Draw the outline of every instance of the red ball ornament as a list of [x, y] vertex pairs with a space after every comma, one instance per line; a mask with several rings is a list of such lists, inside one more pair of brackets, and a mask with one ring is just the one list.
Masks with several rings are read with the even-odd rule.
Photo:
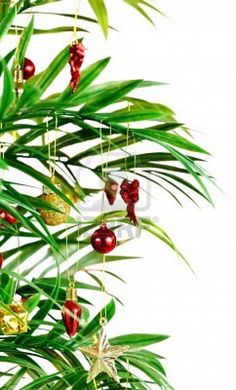
[[66, 296], [66, 300], [62, 309], [62, 316], [64, 324], [67, 334], [71, 337], [72, 337], [77, 333], [82, 312], [80, 307], [77, 301], [77, 293], [76, 289], [73, 284], [67, 289]]
[[106, 225], [104, 223], [101, 227], [94, 232], [91, 238], [91, 245], [93, 246], [94, 250], [98, 252], [98, 253], [105, 254], [110, 252], [116, 247], [116, 243], [117, 243], [116, 237], [112, 230], [108, 229]]
[[2, 267], [4, 259], [2, 254], [0, 252], [0, 270]]
[[31, 59], [25, 58], [23, 66], [23, 76], [24, 80], [27, 80], [32, 77], [35, 73], [35, 67], [34, 63], [30, 60]]

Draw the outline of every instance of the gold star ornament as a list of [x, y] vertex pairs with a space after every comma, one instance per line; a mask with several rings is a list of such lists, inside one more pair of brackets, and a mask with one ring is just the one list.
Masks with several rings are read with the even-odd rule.
[[115, 360], [130, 348], [127, 346], [110, 346], [108, 339], [103, 328], [102, 328], [97, 342], [95, 345], [86, 347], [80, 347], [79, 350], [87, 357], [91, 358], [92, 362], [88, 377], [86, 382], [88, 383], [95, 379], [99, 374], [103, 372], [107, 374], [111, 378], [119, 384], [119, 379], [116, 368], [115, 364]]

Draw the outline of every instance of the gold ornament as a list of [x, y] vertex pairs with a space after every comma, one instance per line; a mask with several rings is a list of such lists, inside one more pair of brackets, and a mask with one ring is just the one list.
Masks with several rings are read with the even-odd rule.
[[127, 346], [110, 346], [107, 336], [103, 328], [102, 328], [97, 342], [95, 345], [86, 347], [81, 347], [78, 349], [88, 357], [92, 359], [92, 362], [89, 374], [87, 379], [87, 383], [88, 383], [95, 379], [100, 373], [104, 372], [115, 381], [119, 384], [119, 379], [116, 368], [115, 364], [115, 360], [130, 348]]
[[[41, 215], [42, 218], [47, 225], [52, 226], [56, 226], [67, 222], [69, 214], [70, 214], [70, 206], [62, 199], [56, 194], [54, 193], [49, 189], [45, 187], [44, 186], [43, 193], [40, 197], [40, 199], [45, 201], [49, 203], [59, 209], [62, 212], [59, 212], [47, 209], [40, 209], [39, 211]], [[55, 186], [59, 187], [58, 185]]]
[[5, 335], [15, 335], [23, 333], [26, 333], [28, 330], [28, 312], [23, 308], [22, 304], [18, 303], [13, 303], [8, 305], [7, 305], [11, 311], [12, 311], [16, 314], [15, 315], [6, 309], [4, 308], [0, 309], [0, 331]]
[[21, 67], [19, 66], [21, 65], [16, 65], [15, 69], [14, 70], [14, 85], [16, 90], [24, 88], [23, 87], [24, 80], [23, 77], [23, 71]]

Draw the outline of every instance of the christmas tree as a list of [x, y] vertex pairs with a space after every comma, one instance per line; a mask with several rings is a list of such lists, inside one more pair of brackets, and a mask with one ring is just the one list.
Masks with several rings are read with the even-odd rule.
[[[109, 338], [106, 326], [115, 314], [119, 298], [110, 294], [105, 285], [105, 277], [120, 278], [109, 270], [106, 263], [134, 258], [113, 253], [117, 245], [122, 246], [124, 254], [126, 240], [119, 238], [119, 229], [125, 226], [147, 231], [170, 248], [189, 266], [188, 262], [161, 226], [146, 218], [139, 216], [135, 208], [142, 196], [150, 196], [142, 191], [143, 182], [149, 181], [166, 191], [179, 202], [179, 193], [195, 201], [195, 195], [212, 203], [205, 183], [212, 180], [202, 165], [201, 156], [209, 153], [194, 142], [190, 130], [176, 120], [174, 112], [168, 106], [138, 98], [139, 89], [158, 86], [158, 82], [140, 79], [97, 83], [100, 74], [107, 71], [110, 58], [97, 59], [93, 64], [86, 63], [86, 34], [92, 24], [100, 26], [106, 38], [111, 27], [105, 0], [87, 0], [88, 14], [81, 15], [79, 1], [73, 13], [67, 13], [67, 3], [59, 0], [3, 0], [0, 4], [0, 40], [2, 46], [0, 64], [1, 87], [0, 102], [0, 166], [1, 170], [0, 221], [0, 267], [0, 362], [4, 363], [2, 371], [2, 389], [137, 389], [144, 390], [154, 388], [173, 389], [167, 380], [161, 356], [148, 350], [148, 346], [165, 340], [167, 336], [158, 334], [135, 333]], [[37, 61], [29, 58], [30, 47], [36, 35], [47, 45], [47, 34], [53, 34], [56, 41], [64, 32], [69, 37], [67, 45], [52, 59], [44, 58], [45, 68], [37, 72]], [[160, 12], [150, 1], [122, 0], [153, 23], [150, 12]], [[95, 216], [88, 220], [83, 206], [95, 198], [99, 200], [100, 208]], [[155, 152], [135, 152], [135, 147], [147, 141], [153, 144]], [[64, 82], [59, 91], [52, 88], [59, 75]], [[86, 172], [86, 183], [77, 176], [78, 169]], [[39, 26], [47, 14], [49, 25], [45, 28]], [[90, 175], [94, 175], [100, 184], [95, 188]], [[124, 207], [117, 210], [116, 203], [119, 197]], [[96, 314], [91, 313], [91, 305], [96, 300]], [[63, 20], [63, 24], [55, 27], [54, 20]], [[103, 304], [97, 306], [101, 296]]]

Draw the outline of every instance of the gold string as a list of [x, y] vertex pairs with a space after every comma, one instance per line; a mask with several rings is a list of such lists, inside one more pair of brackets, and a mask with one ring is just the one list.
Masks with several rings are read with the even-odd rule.
[[[20, 243], [19, 230], [18, 226], [16, 226], [17, 238], [17, 260], [16, 269], [16, 273], [19, 273], [19, 265], [21, 256], [20, 255]], [[16, 293], [19, 281], [16, 278], [16, 281], [14, 289], [13, 300]]]
[[77, 0], [75, 2], [75, 9], [76, 9], [75, 13], [74, 22], [73, 32], [70, 43], [71, 46], [74, 41], [77, 42], [77, 24], [79, 15], [79, 11], [81, 4], [81, 0], [78, 1], [78, 6], [77, 4]]
[[[102, 129], [100, 126], [100, 148], [101, 166], [101, 171], [102, 181], [104, 182], [106, 180], [106, 176], [104, 174], [104, 163], [103, 154], [104, 156], [103, 149], [103, 136]], [[105, 195], [104, 188], [103, 188], [102, 192], [101, 209], [101, 214], [105, 213], [104, 212]], [[103, 221], [102, 219], [102, 223], [105, 223], [104, 219]]]
[[50, 176], [51, 177], [52, 177], [52, 173], [51, 160], [51, 147], [49, 133], [49, 119], [47, 116], [46, 127], [46, 134], [48, 150], [48, 161], [49, 167], [48, 165]]
[[56, 168], [56, 164], [57, 148], [57, 144], [58, 128], [58, 117], [56, 111], [55, 114], [55, 135], [53, 145], [53, 155], [54, 163], [52, 171], [52, 180], [54, 177]]
[[[103, 254], [102, 261], [102, 279], [101, 298], [102, 302], [101, 303], [100, 321], [100, 325], [103, 326], [106, 324], [107, 320], [106, 306], [105, 305], [106, 301], [105, 282], [105, 274], [106, 262], [106, 258], [105, 254]], [[103, 148], [103, 138], [102, 127], [100, 127], [100, 151], [101, 163], [102, 179], [103, 181], [107, 178], [104, 175], [104, 169]], [[104, 207], [105, 193], [104, 188], [102, 192], [101, 210], [102, 216], [104, 212]], [[106, 223], [103, 217], [102, 224]], [[103, 307], [105, 307], [105, 311], [103, 314]]]
[[[130, 124], [131, 123], [127, 122], [126, 138], [126, 149], [125, 164], [125, 170], [127, 179], [128, 179], [128, 175], [127, 160], [128, 151], [129, 143], [129, 138], [130, 128]], [[130, 112], [130, 104], [128, 101], [128, 112]]]
[[[46, 127], [46, 134], [48, 150], [48, 154], [49, 168], [50, 177], [53, 181], [55, 175], [56, 165], [57, 148], [57, 144], [58, 124], [58, 117], [56, 112], [55, 115], [55, 135], [51, 146], [50, 138], [49, 123], [49, 119], [47, 116]], [[53, 165], [52, 163], [52, 159], [54, 163]], [[53, 152], [52, 154], [52, 150], [53, 148]]]
[[68, 225], [66, 222], [66, 228], [65, 245], [66, 256], [67, 268], [67, 276], [69, 284], [72, 284], [74, 281], [73, 275], [72, 278], [69, 271], [69, 255], [68, 238]]

